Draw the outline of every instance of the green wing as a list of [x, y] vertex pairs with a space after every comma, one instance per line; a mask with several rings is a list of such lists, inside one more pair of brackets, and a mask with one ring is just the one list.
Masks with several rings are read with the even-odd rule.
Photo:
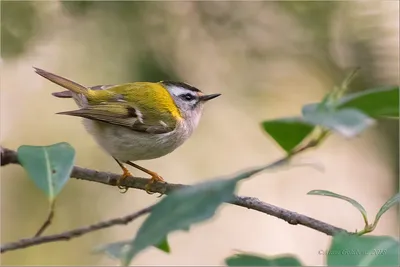
[[[144, 109], [142, 102], [134, 103], [131, 100], [126, 102], [124, 93], [111, 91], [107, 89], [111, 89], [115, 86], [109, 85], [89, 87], [94, 90], [103, 90], [108, 92], [100, 98], [105, 101], [99, 103], [99, 98], [92, 102], [89, 99], [89, 103], [87, 106], [77, 110], [62, 112], [57, 114], [61, 114], [81, 117], [129, 128], [134, 131], [158, 134], [167, 133], [175, 129], [176, 125], [176, 121], [173, 116], [173, 115], [167, 112], [161, 112], [161, 114], [155, 114], [155, 110]], [[62, 98], [70, 98], [69, 94], [66, 92], [53, 93], [54, 96]]]

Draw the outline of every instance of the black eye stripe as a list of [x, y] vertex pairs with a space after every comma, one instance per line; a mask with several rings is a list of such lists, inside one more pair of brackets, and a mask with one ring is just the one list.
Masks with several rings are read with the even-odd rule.
[[188, 93], [186, 94], [184, 94], [180, 95], [180, 98], [187, 101], [190, 101], [195, 99], [195, 96], [191, 95], [193, 94]]

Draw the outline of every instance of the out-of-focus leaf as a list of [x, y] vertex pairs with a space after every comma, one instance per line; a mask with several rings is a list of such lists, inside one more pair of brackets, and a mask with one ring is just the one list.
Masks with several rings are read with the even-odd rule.
[[303, 121], [301, 117], [294, 117], [292, 118], [286, 118], [266, 121], [262, 122], [262, 127], [278, 144], [281, 147], [288, 153], [289, 153], [307, 137], [313, 130], [314, 126], [308, 123]]
[[159, 203], [155, 205], [152, 211], [140, 228], [135, 239], [132, 242], [130, 248], [126, 254], [123, 261], [124, 265], [128, 265], [134, 256], [146, 248], [153, 245], [162, 242], [162, 238], [171, 232], [188, 228], [193, 224], [206, 220], [212, 217], [220, 204], [233, 199], [233, 195], [237, 180], [218, 180], [216, 181], [208, 182], [179, 190], [164, 198]]
[[103, 245], [99, 246], [93, 250], [94, 253], [103, 253], [110, 257], [110, 258], [117, 259], [122, 259], [128, 250], [130, 245], [131, 241], [119, 241], [121, 242], [116, 242]]
[[317, 109], [320, 108], [327, 108], [320, 103], [310, 103], [312, 104], [307, 104], [302, 107], [302, 115], [304, 116], [311, 113], [316, 112]]
[[399, 203], [400, 201], [400, 193], [397, 193], [397, 194], [388, 200], [380, 209], [377, 214], [373, 225], [376, 226], [381, 216], [388, 210], [393, 206]]
[[19, 147], [17, 153], [19, 161], [35, 184], [36, 184], [47, 196], [51, 203], [64, 186], [69, 178], [74, 165], [75, 153], [74, 148], [67, 143], [63, 142], [47, 146], [30, 146], [24, 145]]
[[33, 1], [1, 1], [1, 28], [1, 54], [2, 58], [9, 59], [20, 56], [28, 49], [29, 42], [37, 33], [39, 23], [38, 22], [39, 17]]
[[360, 110], [364, 113], [372, 117], [399, 117], [399, 86], [393, 86], [391, 87], [381, 88], [368, 90], [348, 95], [340, 99], [337, 104], [337, 108], [354, 108]]
[[[399, 116], [399, 86], [393, 86], [389, 87], [367, 90], [347, 95], [336, 101], [336, 103], [332, 102], [325, 105], [325, 111], [328, 110], [332, 112], [336, 110], [352, 108], [350, 109], [356, 109], [369, 116], [375, 118], [386, 117], [393, 118], [391, 117], [398, 118]], [[307, 113], [315, 112], [320, 105], [320, 103], [311, 103], [313, 104], [308, 104], [303, 107], [303, 115]]]
[[351, 198], [325, 190], [313, 190], [307, 193], [309, 195], [314, 195], [327, 196], [336, 198], [344, 200], [348, 202], [358, 209], [361, 213], [363, 217], [365, 224], [368, 225], [367, 213], [364, 207], [359, 203], [355, 200]]
[[237, 182], [241, 180], [246, 179], [264, 170], [271, 170], [288, 165], [289, 161], [286, 159], [264, 166], [255, 168], [237, 175], [230, 179], [217, 179], [177, 190], [164, 198], [154, 206], [151, 213], [140, 227], [136, 236], [132, 241], [130, 246], [122, 261], [125, 266], [129, 264], [134, 256], [146, 248], [155, 244], [160, 244], [163, 238], [173, 231], [182, 230], [188, 230], [191, 225], [204, 221], [212, 217], [215, 213], [217, 209], [223, 202], [227, 202], [234, 199], [234, 192]]
[[129, 61], [133, 68], [137, 68], [137, 70], [134, 74], [127, 68], [126, 72], [127, 78], [143, 80], [151, 82], [157, 82], [160, 80], [169, 80], [173, 81], [183, 79], [176, 73], [175, 73], [173, 68], [168, 68], [165, 62], [159, 62], [156, 57], [155, 53], [151, 49], [147, 49], [138, 55], [134, 54], [130, 55]]
[[[129, 241], [123, 241], [111, 243], [99, 246], [98, 247], [94, 249], [94, 253], [103, 253], [114, 259], [120, 260], [124, 258], [131, 245], [131, 240], [127, 240]], [[165, 237], [158, 245], [155, 245], [155, 247], [162, 251], [166, 253], [170, 253], [170, 248], [167, 237], [166, 239]]]
[[325, 108], [316, 108], [315, 110], [311, 110], [313, 106], [307, 106], [309, 107], [303, 110], [304, 120], [310, 124], [319, 125], [327, 128], [337, 132], [347, 137], [353, 137], [359, 134], [367, 128], [373, 125], [375, 121], [371, 118], [365, 114], [355, 109], [346, 109], [336, 110]]
[[225, 263], [229, 266], [302, 266], [301, 262], [295, 257], [287, 255], [288, 256], [270, 257], [261, 257], [256, 255], [244, 254], [237, 254], [225, 259]]
[[69, 15], [74, 15], [78, 16], [82, 15], [86, 15], [88, 11], [95, 8], [95, 1], [61, 1], [60, 4], [63, 9], [68, 12]]
[[391, 237], [385, 236], [358, 236], [341, 233], [333, 237], [331, 245], [327, 252], [327, 262], [328, 266], [399, 266], [400, 263], [399, 258], [399, 254], [400, 246], [398, 241]]

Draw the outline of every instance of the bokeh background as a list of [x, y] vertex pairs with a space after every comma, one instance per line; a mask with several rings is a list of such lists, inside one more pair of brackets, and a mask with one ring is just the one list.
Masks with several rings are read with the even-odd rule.
[[[273, 161], [284, 155], [275, 143], [260, 130], [261, 120], [300, 114], [301, 105], [319, 100], [355, 66], [362, 69], [350, 90], [355, 91], [382, 85], [399, 84], [399, 1], [265, 2], [177, 2], [1, 1], [1, 145], [13, 149], [21, 145], [47, 145], [63, 141], [69, 142], [77, 151], [76, 165], [107, 171], [120, 172], [115, 161], [102, 151], [85, 131], [79, 118], [55, 115], [56, 112], [75, 109], [73, 101], [53, 98], [50, 93], [61, 89], [35, 74], [32, 65], [57, 73], [86, 85], [108, 84], [138, 81], [180, 80], [193, 84], [207, 93], [222, 93], [221, 97], [208, 104], [199, 127], [190, 140], [173, 153], [160, 159], [139, 163], [160, 173], [171, 183], [195, 183]], [[351, 141], [335, 135], [330, 137], [323, 146], [304, 155], [326, 166], [324, 174], [306, 167], [279, 172], [262, 174], [240, 185], [238, 192], [322, 220], [351, 231], [362, 227], [363, 221], [359, 213], [348, 203], [330, 198], [305, 195], [309, 190], [326, 189], [355, 198], [366, 207], [371, 221], [382, 204], [399, 190], [399, 158], [398, 121], [380, 121], [380, 123]], [[330, 237], [302, 226], [292, 226], [274, 217], [225, 204], [211, 220], [194, 227], [188, 233], [178, 232], [169, 236], [173, 254], [168, 255], [151, 247], [132, 261], [133, 265], [222, 265], [224, 258], [239, 250], [269, 255], [294, 252], [305, 265], [324, 265], [324, 256], [319, 253], [329, 246]], [[141, 191], [130, 190], [127, 194], [120, 194], [115, 187], [71, 179], [58, 198], [55, 220], [45, 234], [56, 233], [132, 212], [157, 201], [156, 197]], [[19, 166], [1, 167], [1, 244], [33, 235], [47, 215], [47, 201]], [[117, 261], [90, 252], [97, 245], [133, 237], [143, 218], [127, 226], [119, 226], [65, 242], [52, 243], [3, 254], [1, 260], [3, 265], [118, 265]], [[375, 234], [398, 236], [399, 215], [395, 208], [383, 216]], [[134, 169], [133, 174], [144, 176]]]

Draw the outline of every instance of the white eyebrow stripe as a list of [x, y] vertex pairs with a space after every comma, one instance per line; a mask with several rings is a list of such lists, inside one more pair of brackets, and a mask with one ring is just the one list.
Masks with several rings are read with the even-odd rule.
[[185, 88], [177, 86], [171, 86], [169, 87], [172, 93], [176, 96], [178, 96], [184, 94], [188, 94], [188, 93], [194, 96], [196, 96], [196, 93], [189, 90]]

